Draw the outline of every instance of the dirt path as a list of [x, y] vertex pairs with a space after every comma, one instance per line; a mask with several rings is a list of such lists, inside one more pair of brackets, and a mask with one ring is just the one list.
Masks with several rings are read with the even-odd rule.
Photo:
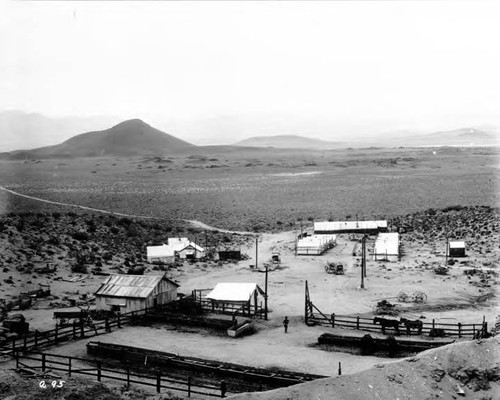
[[48, 200], [32, 196], [19, 193], [0, 185], [0, 189], [16, 196], [18, 196], [41, 202], [57, 205], [76, 208], [102, 213], [119, 216], [135, 218], [152, 219], [157, 219], [156, 217], [137, 215], [121, 213], [115, 212], [83, 206], [75, 204], [65, 203]]
[[217, 228], [196, 220], [187, 220], [185, 219], [181, 221], [183, 221], [188, 223], [198, 228], [199, 228], [212, 231], [218, 231], [224, 233], [232, 234], [245, 235], [250, 235], [254, 236], [257, 234], [253, 232], [243, 231], [234, 231], [222, 229]]
[[[0, 189], [11, 194], [29, 199], [46, 203], [51, 204], [81, 209], [96, 212], [113, 215], [132, 218], [153, 219], [157, 219], [157, 217], [146, 216], [140, 215], [130, 214], [115, 212], [84, 206], [76, 204], [66, 203], [48, 200], [33, 196], [22, 194], [18, 192], [12, 190], [0, 185]], [[230, 234], [247, 235], [257, 235], [253, 232], [241, 231], [234, 231], [222, 229], [217, 228], [206, 224], [200, 221], [194, 220], [181, 220], [199, 228], [213, 231], [217, 231]]]

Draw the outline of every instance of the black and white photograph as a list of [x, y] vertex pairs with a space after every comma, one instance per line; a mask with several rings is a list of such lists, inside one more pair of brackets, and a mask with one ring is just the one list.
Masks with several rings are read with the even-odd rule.
[[500, 1], [259, 0], [57, 1], [0, 0], [0, 400], [168, 400], [226, 398], [242, 400], [494, 400], [500, 398], [500, 314], [498, 285], [500, 268]]

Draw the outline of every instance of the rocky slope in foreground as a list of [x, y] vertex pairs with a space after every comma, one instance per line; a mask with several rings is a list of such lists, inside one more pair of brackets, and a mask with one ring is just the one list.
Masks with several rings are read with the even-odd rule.
[[261, 393], [246, 393], [230, 397], [235, 400], [262, 400], [327, 399], [343, 400], [374, 399], [424, 400], [439, 399], [460, 399], [491, 400], [499, 398], [500, 388], [500, 336], [485, 340], [462, 342], [427, 351], [417, 356], [397, 362], [380, 365], [378, 367], [355, 374], [325, 379], [294, 386]]

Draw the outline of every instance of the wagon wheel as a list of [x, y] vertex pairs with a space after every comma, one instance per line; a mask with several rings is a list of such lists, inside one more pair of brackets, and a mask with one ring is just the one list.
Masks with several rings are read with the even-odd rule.
[[402, 291], [400, 291], [397, 296], [397, 301], [401, 302], [405, 302], [407, 301], [409, 296], [404, 292]]

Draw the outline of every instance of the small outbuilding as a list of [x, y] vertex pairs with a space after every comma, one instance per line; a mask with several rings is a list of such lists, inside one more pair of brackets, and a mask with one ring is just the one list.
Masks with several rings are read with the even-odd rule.
[[177, 299], [177, 289], [180, 285], [163, 275], [110, 275], [102, 284], [95, 294], [96, 300], [96, 310], [100, 310], [117, 311], [121, 313], [125, 313], [142, 310], [171, 302]]
[[451, 257], [465, 257], [466, 255], [466, 246], [465, 241], [450, 241], [448, 244], [448, 256]]
[[241, 260], [241, 251], [239, 250], [224, 250], [218, 252], [219, 260], [223, 261], [232, 260]]
[[262, 314], [264, 310], [262, 303], [264, 292], [256, 283], [219, 283], [204, 297], [211, 302], [212, 311], [216, 311], [249, 316], [256, 316]]

